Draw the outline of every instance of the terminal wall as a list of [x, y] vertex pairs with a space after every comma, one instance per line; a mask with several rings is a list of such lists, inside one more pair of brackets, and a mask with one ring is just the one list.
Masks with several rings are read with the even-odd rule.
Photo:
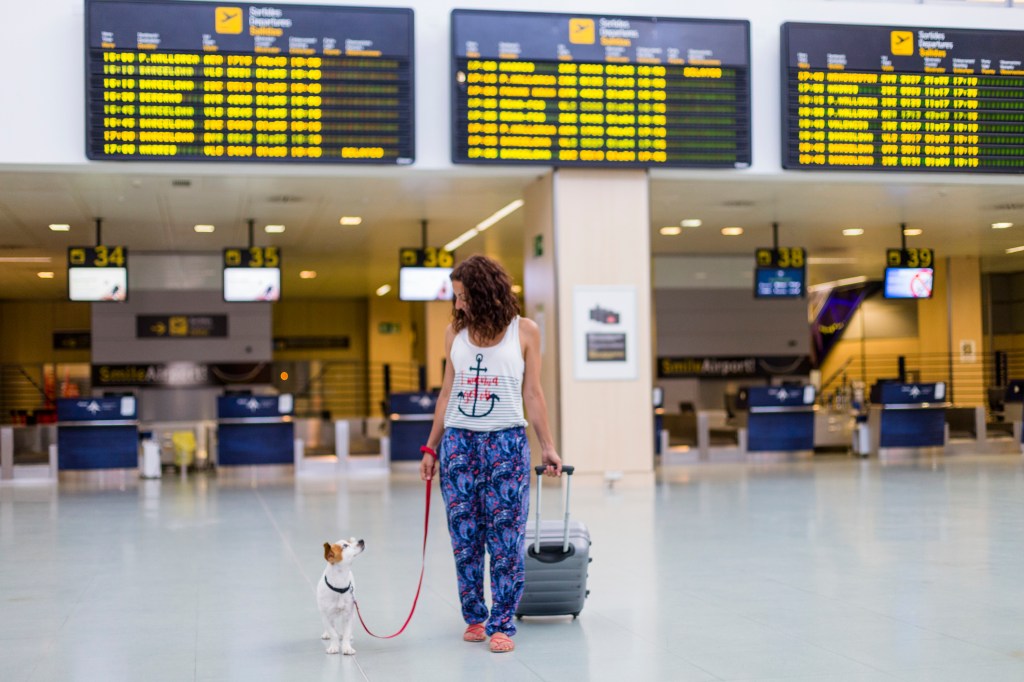
[[90, 357], [89, 350], [58, 350], [54, 348], [54, 331], [88, 331], [90, 327], [90, 315], [89, 304], [58, 301], [34, 301], [0, 301], [0, 364], [24, 364], [88, 362]]

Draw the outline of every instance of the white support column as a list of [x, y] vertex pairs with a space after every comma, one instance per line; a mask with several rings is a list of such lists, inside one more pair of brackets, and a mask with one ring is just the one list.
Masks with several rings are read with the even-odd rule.
[[[561, 170], [538, 179], [526, 189], [525, 278], [527, 315], [540, 324], [544, 341], [543, 384], [561, 455], [581, 473], [621, 472], [647, 477], [653, 472], [654, 444], [652, 399], [651, 304], [648, 179], [644, 170]], [[588, 342], [586, 333], [616, 333], [625, 342], [626, 358], [598, 359], [593, 335]], [[590, 309], [605, 292], [618, 308], [622, 324], [588, 325]]]

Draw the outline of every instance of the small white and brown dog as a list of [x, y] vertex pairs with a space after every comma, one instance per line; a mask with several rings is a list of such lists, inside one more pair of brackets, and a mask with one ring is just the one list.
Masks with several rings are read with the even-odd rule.
[[317, 586], [316, 592], [317, 602], [325, 629], [320, 639], [331, 641], [325, 653], [352, 655], [356, 653], [351, 643], [353, 623], [356, 617], [354, 594], [354, 580], [351, 570], [352, 561], [364, 550], [364, 541], [351, 538], [347, 540], [339, 540], [335, 543], [324, 543], [324, 557], [328, 564]]

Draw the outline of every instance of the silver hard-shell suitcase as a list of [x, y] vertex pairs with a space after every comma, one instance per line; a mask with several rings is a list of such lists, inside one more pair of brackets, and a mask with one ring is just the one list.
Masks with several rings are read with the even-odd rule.
[[539, 465], [536, 469], [538, 476], [536, 511], [536, 524], [526, 530], [525, 582], [523, 594], [516, 612], [517, 619], [526, 616], [579, 615], [589, 592], [587, 588], [588, 567], [590, 562], [590, 536], [585, 524], [569, 519], [569, 493], [574, 466], [562, 466], [567, 478], [564, 521], [540, 521], [542, 483], [540, 477], [546, 468]]

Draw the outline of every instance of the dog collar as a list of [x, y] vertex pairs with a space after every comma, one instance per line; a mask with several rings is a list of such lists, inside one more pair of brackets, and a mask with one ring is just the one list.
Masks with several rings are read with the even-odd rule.
[[351, 583], [343, 589], [338, 588], [330, 584], [325, 574], [324, 581], [328, 588], [335, 592], [340, 594], [344, 594], [348, 592], [352, 587]]

